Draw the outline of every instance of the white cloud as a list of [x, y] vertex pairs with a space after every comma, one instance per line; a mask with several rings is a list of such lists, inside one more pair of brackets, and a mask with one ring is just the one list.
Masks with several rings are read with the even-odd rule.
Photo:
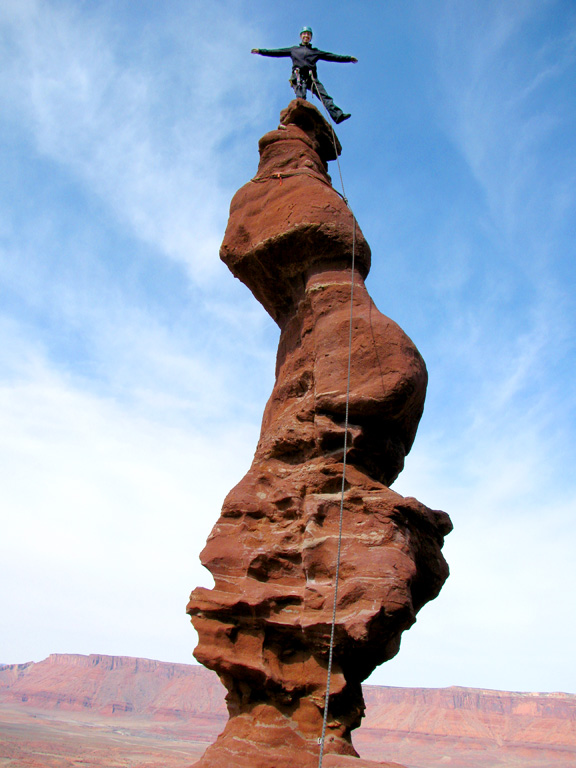
[[[439, 15], [436, 35], [439, 69], [442, 85], [440, 118], [444, 128], [452, 137], [484, 195], [492, 223], [509, 248], [519, 244], [524, 248], [535, 240], [540, 247], [551, 238], [547, 226], [558, 206], [564, 207], [566, 191], [563, 179], [575, 180], [576, 170], [573, 159], [564, 155], [562, 163], [551, 176], [549, 169], [554, 139], [563, 137], [569, 117], [561, 100], [554, 100], [552, 84], [565, 76], [576, 60], [576, 34], [569, 24], [563, 35], [551, 36], [537, 48], [529, 49], [529, 25], [541, 22], [546, 13], [553, 13], [555, 3], [527, 1], [512, 4], [488, 3], [461, 11], [459, 3], [447, 2]], [[550, 185], [543, 191], [542, 182]], [[572, 207], [576, 199], [572, 194]]]
[[[227, 162], [233, 158], [224, 143], [233, 131], [241, 132], [254, 123], [264, 105], [265, 89], [246, 89], [245, 61], [248, 57], [253, 26], [239, 19], [232, 3], [219, 21], [219, 40], [201, 33], [212, 26], [214, 15], [225, 10], [195, 5], [164, 29], [138, 29], [142, 37], [132, 48], [130, 61], [122, 56], [122, 41], [116, 37], [112, 18], [94, 10], [89, 16], [70, 6], [29, 0], [4, 5], [0, 21], [7, 43], [1, 63], [4, 110], [24, 125], [37, 151], [69, 170], [76, 182], [101, 198], [130, 233], [187, 266], [196, 281], [214, 277], [214, 265], [231, 192], [225, 187]], [[163, 47], [162, 69], [150, 51], [160, 35], [166, 35], [171, 44]]]
[[431, 686], [460, 685], [511, 690], [575, 690], [576, 682], [570, 660], [576, 637], [576, 620], [570, 608], [572, 587], [576, 582], [576, 563], [573, 558], [574, 520], [576, 489], [562, 477], [562, 467], [553, 468], [554, 451], [560, 453], [560, 446], [555, 445], [542, 422], [518, 417], [490, 425], [477, 423], [466, 434], [419, 438], [395, 490], [415, 496], [430, 506], [447, 510], [455, 523], [454, 531], [447, 537], [444, 552], [452, 572], [438, 599], [424, 608], [416, 625], [404, 636], [399, 656], [375, 672], [371, 682], [394, 685]]
[[210, 575], [199, 566], [198, 555], [221, 506], [226, 490], [233, 486], [249, 466], [257, 428], [236, 423], [208, 428], [209, 419], [196, 429], [162, 421], [109, 399], [98, 398], [80, 390], [48, 367], [34, 350], [29, 350], [18, 376], [0, 388], [0, 463], [3, 468], [3, 518], [0, 560], [3, 578], [2, 612], [11, 616], [10, 629], [2, 639], [1, 658], [13, 657], [12, 632], [26, 636], [20, 660], [39, 659], [54, 651], [126, 653], [189, 660], [195, 637], [183, 618], [187, 592], [200, 583], [211, 585]]

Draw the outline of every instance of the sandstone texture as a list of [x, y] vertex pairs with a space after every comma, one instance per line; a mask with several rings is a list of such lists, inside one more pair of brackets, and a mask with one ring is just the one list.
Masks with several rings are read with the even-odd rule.
[[281, 114], [280, 127], [262, 137], [259, 142], [260, 160], [256, 176], [236, 193], [231, 204], [229, 221], [221, 249], [221, 257], [235, 276], [243, 281], [275, 320], [281, 323], [292, 315], [302, 293], [306, 276], [317, 267], [349, 268], [353, 237], [355, 241], [356, 263], [360, 274], [365, 278], [370, 268], [370, 249], [344, 200], [333, 188], [327, 170], [327, 161], [335, 157], [331, 128], [311, 105], [299, 99], [293, 101]]
[[[187, 607], [200, 638], [194, 656], [219, 675], [226, 688], [230, 718], [223, 733], [197, 765], [206, 768], [229, 765], [263, 768], [291, 768], [296, 752], [300, 766], [316, 765], [327, 681], [327, 665], [337, 562], [340, 508], [342, 502], [342, 542], [326, 752], [329, 766], [357, 755], [350, 738], [365, 713], [361, 684], [376, 666], [397, 654], [402, 632], [414, 623], [417, 610], [438, 594], [449, 572], [440, 550], [452, 524], [446, 514], [390, 490], [411, 447], [423, 409], [427, 382], [426, 366], [414, 344], [396, 324], [378, 311], [363, 285], [370, 266], [370, 250], [348, 206], [331, 185], [326, 162], [337, 155], [330, 128], [313, 106], [296, 99], [281, 113], [281, 125], [260, 140], [260, 163], [256, 176], [234, 196], [220, 256], [281, 327], [275, 384], [264, 413], [260, 438], [250, 470], [224, 501], [222, 512], [200, 557], [215, 579], [214, 589], [196, 588]], [[350, 314], [352, 318], [350, 386], [348, 390]], [[346, 472], [343, 484], [347, 399]]]

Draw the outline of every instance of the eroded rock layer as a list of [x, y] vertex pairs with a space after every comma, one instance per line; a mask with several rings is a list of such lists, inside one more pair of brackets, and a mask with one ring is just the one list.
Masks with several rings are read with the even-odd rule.
[[[396, 324], [377, 310], [363, 285], [370, 266], [370, 250], [347, 205], [331, 186], [326, 163], [336, 155], [329, 127], [314, 107], [297, 99], [281, 114], [281, 126], [261, 139], [258, 175], [235, 195], [220, 256], [236, 276], [244, 282], [281, 327], [275, 385], [264, 414], [260, 438], [250, 471], [226, 498], [222, 512], [200, 557], [215, 579], [214, 589], [196, 588], [187, 607], [200, 638], [194, 656], [219, 675], [226, 688], [230, 719], [223, 733], [198, 764], [203, 768], [231, 765], [255, 768], [291, 768], [297, 752], [299, 766], [316, 765], [322, 723], [337, 557], [342, 481], [352, 279], [354, 286], [346, 477], [343, 499], [343, 529], [326, 752], [332, 765], [348, 764], [348, 756], [356, 756], [350, 732], [359, 725], [365, 709], [360, 684], [376, 666], [397, 654], [402, 632], [413, 624], [417, 610], [438, 594], [449, 572], [440, 550], [451, 525], [448, 516], [391, 490], [412, 444], [423, 409], [427, 379], [425, 364], [413, 343]], [[350, 269], [354, 246], [357, 269]]]

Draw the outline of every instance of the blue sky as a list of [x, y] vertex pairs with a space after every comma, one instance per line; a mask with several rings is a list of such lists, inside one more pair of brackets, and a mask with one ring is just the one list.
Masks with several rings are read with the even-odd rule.
[[256, 444], [262, 411], [272, 386], [278, 331], [261, 307], [217, 259], [231, 197], [256, 171], [258, 137], [277, 126], [279, 112], [291, 99], [288, 62], [251, 56], [250, 48], [291, 46], [302, 24], [311, 24], [318, 48], [358, 56], [358, 65], [320, 63], [318, 72], [329, 93], [353, 117], [339, 128], [346, 194], [373, 252], [373, 267], [367, 285], [379, 308], [406, 329], [427, 361], [430, 379], [426, 409], [412, 453], [394, 489], [450, 514], [456, 527], [444, 547], [452, 574], [438, 600], [423, 608], [396, 658], [374, 673], [371, 683], [403, 686], [462, 686], [576, 693], [574, 591], [576, 586], [575, 359], [574, 245], [576, 232], [576, 6], [563, 0], [396, 0], [356, 3], [157, 0], [4, 0], [0, 7], [0, 430], [2, 537], [0, 543], [0, 663], [40, 660], [50, 653], [107, 653], [189, 662], [196, 639], [183, 611], [191, 588], [212, 582], [197, 558], [227, 492], [247, 470]]

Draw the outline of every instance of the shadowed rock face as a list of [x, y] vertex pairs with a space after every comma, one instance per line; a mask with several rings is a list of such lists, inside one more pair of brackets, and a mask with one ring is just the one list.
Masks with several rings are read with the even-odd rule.
[[[380, 664], [397, 654], [402, 632], [414, 623], [416, 611], [438, 594], [449, 572], [440, 550], [451, 525], [448, 516], [390, 490], [411, 447], [423, 409], [427, 379], [425, 364], [413, 343], [396, 324], [377, 310], [363, 285], [370, 266], [370, 250], [343, 199], [332, 189], [325, 163], [336, 156], [330, 128], [313, 105], [295, 99], [281, 115], [281, 126], [261, 139], [258, 175], [235, 195], [220, 255], [232, 272], [244, 282], [281, 327], [274, 388], [265, 410], [259, 442], [250, 471], [228, 496], [200, 559], [215, 577], [214, 589], [196, 588], [187, 607], [200, 638], [194, 656], [219, 675], [226, 688], [230, 719], [224, 732], [197, 765], [203, 768], [228, 765], [273, 768], [293, 765], [296, 750], [300, 766], [316, 765], [322, 722], [337, 553], [347, 383], [351, 285], [354, 279], [351, 372], [342, 547], [326, 752], [332, 765], [349, 764], [343, 756], [356, 755], [350, 736], [365, 712], [360, 683]], [[356, 271], [350, 270], [353, 242], [356, 256]]]

